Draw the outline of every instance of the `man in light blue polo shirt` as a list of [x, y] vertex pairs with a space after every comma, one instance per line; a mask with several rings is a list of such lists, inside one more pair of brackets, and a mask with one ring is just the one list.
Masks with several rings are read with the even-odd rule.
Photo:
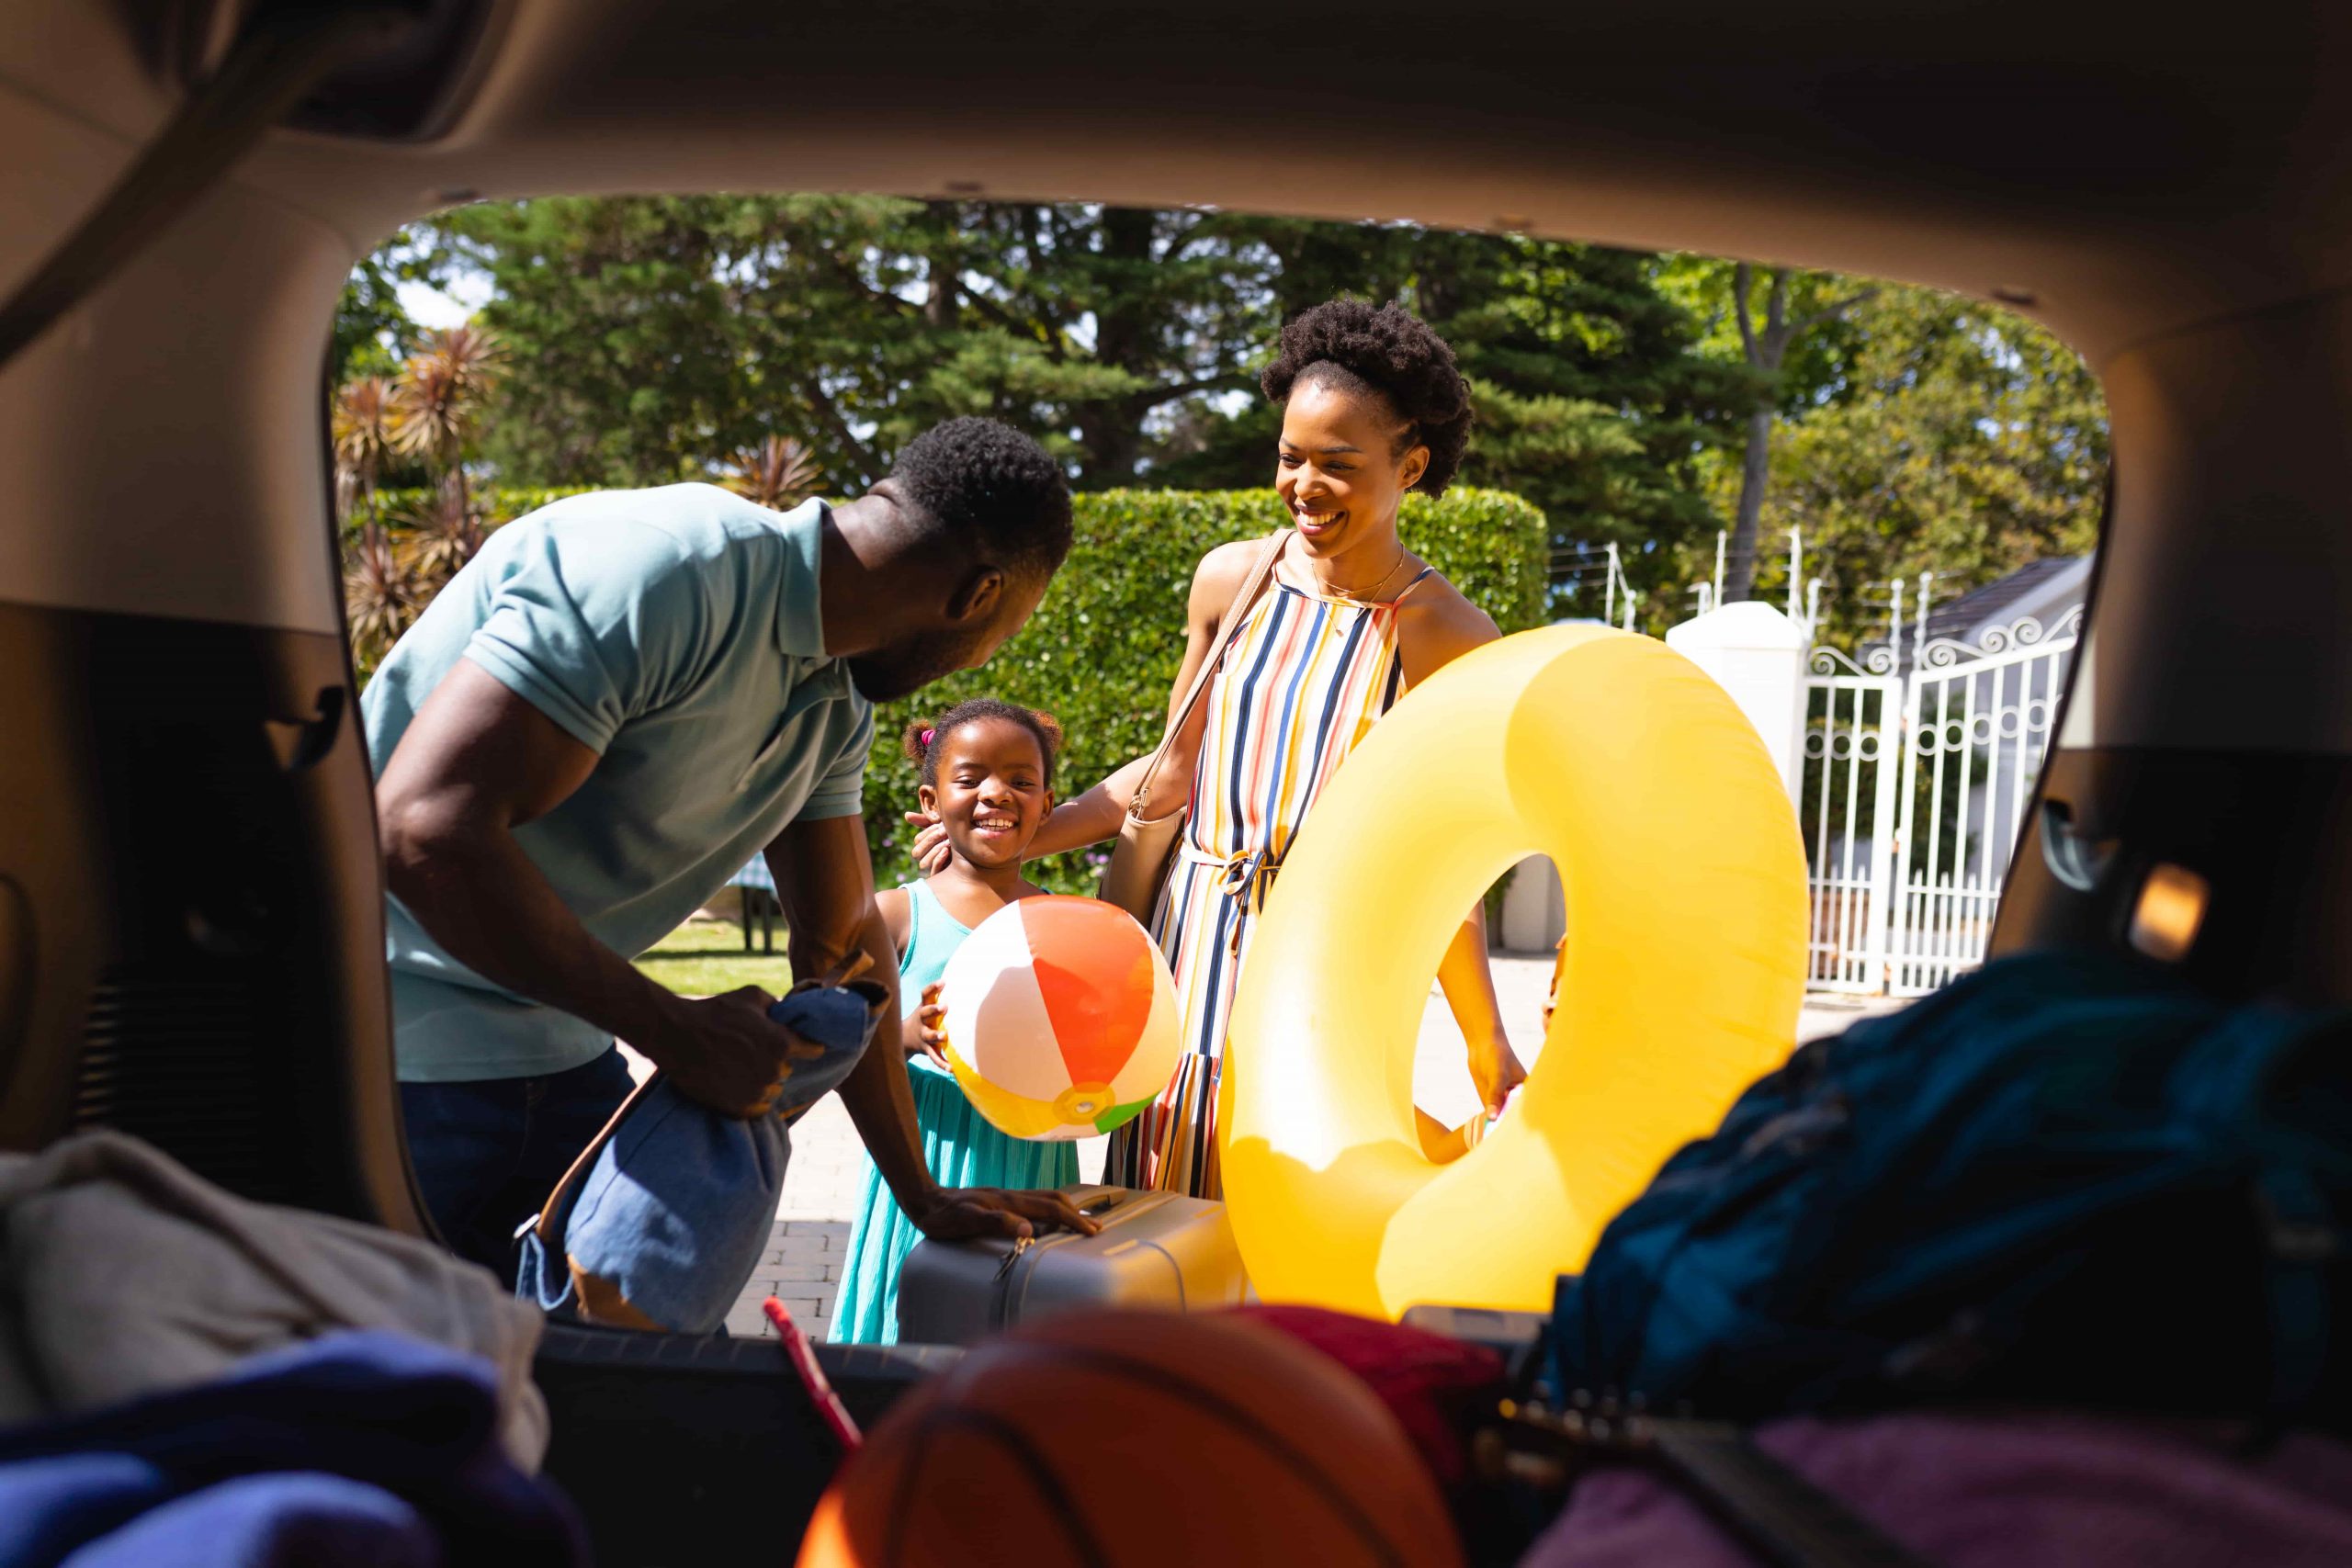
[[[984, 660], [1031, 615], [1070, 541], [1069, 497], [1058, 466], [1029, 439], [989, 420], [954, 420], [909, 444], [890, 478], [856, 501], [775, 513], [704, 484], [592, 494], [560, 502], [499, 529], [397, 644], [363, 694], [388, 881], [388, 947], [403, 1111], [421, 1188], [441, 1230], [461, 1252], [508, 1273], [513, 1235], [630, 1089], [616, 1035], [649, 1056], [684, 1094], [732, 1115], [771, 1107], [796, 1048], [757, 988], [687, 1001], [644, 978], [628, 963], [716, 894], [749, 857], [765, 852], [784, 908], [795, 975], [828, 974], [863, 949], [886, 984], [895, 980], [896, 954], [876, 912], [860, 805], [872, 705]], [[939, 1189], [924, 1169], [900, 1053], [871, 1050], [840, 1092], [899, 1202], [930, 1235], [972, 1235], [1076, 1219], [1057, 1195]]]

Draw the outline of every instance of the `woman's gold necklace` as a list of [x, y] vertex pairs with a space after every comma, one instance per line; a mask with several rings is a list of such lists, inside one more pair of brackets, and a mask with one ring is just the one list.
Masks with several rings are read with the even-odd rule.
[[1355, 591], [1335, 584], [1325, 584], [1329, 591], [1336, 596], [1356, 603], [1370, 603], [1378, 601], [1381, 594], [1404, 567], [1408, 554], [1400, 539], [1397, 558], [1386, 574], [1369, 591]]

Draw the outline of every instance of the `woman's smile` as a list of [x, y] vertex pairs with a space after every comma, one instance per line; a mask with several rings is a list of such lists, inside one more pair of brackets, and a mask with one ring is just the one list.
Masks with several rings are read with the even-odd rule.
[[1312, 540], [1334, 536], [1348, 517], [1345, 510], [1332, 507], [1326, 502], [1313, 502], [1294, 498], [1291, 503], [1291, 511], [1300, 533]]
[[1274, 485], [1324, 585], [1340, 590], [1371, 588], [1395, 566], [1401, 547], [1394, 533], [1399, 503], [1426, 462], [1426, 447], [1408, 443], [1411, 429], [1375, 393], [1360, 392], [1309, 374], [1301, 378], [1285, 401]]

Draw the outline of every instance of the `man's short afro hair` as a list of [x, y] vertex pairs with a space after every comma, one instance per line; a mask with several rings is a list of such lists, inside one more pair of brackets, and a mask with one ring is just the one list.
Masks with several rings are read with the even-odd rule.
[[1468, 389], [1449, 345], [1421, 321], [1393, 302], [1377, 308], [1363, 300], [1339, 299], [1306, 310], [1283, 327], [1276, 356], [1261, 374], [1261, 387], [1270, 400], [1285, 403], [1299, 381], [1325, 382], [1345, 390], [1377, 394], [1408, 427], [1400, 451], [1417, 443], [1429, 446], [1430, 464], [1412, 489], [1441, 496], [1460, 468], [1473, 419]]
[[980, 417], [959, 417], [933, 427], [902, 448], [889, 476], [904, 502], [945, 536], [967, 540], [978, 558], [1013, 575], [1040, 581], [1050, 578], [1065, 558], [1072, 539], [1071, 505], [1066, 477], [1058, 464], [1034, 440], [1001, 422]]

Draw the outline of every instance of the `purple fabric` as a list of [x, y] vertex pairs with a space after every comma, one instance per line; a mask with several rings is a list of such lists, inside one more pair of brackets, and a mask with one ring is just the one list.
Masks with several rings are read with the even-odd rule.
[[[2322, 1436], [2293, 1434], [2256, 1459], [2233, 1459], [2219, 1442], [2158, 1425], [2067, 1416], [1968, 1416], [1917, 1413], [1840, 1421], [1792, 1417], [1760, 1428], [1759, 1446], [1930, 1561], [1951, 1568], [2325, 1568], [2352, 1563], [2352, 1447]], [[1521, 1561], [1521, 1568], [1747, 1568], [1753, 1561], [1668, 1483], [1639, 1470], [1610, 1469], [1581, 1480], [1562, 1516]]]
[[452, 1568], [576, 1568], [589, 1560], [584, 1535], [570, 1503], [548, 1483], [516, 1470], [498, 1438], [498, 1387], [489, 1362], [389, 1332], [344, 1332], [250, 1359], [220, 1381], [61, 1419], [0, 1429], [0, 1568], [43, 1568], [51, 1563], [132, 1564], [254, 1564], [329, 1561], [370, 1568], [447, 1562]]
[[432, 1525], [411, 1506], [376, 1487], [337, 1476], [298, 1472], [236, 1478], [168, 1502], [74, 1552], [61, 1568], [308, 1568], [327, 1563], [338, 1568], [446, 1568], [441, 1543]]

